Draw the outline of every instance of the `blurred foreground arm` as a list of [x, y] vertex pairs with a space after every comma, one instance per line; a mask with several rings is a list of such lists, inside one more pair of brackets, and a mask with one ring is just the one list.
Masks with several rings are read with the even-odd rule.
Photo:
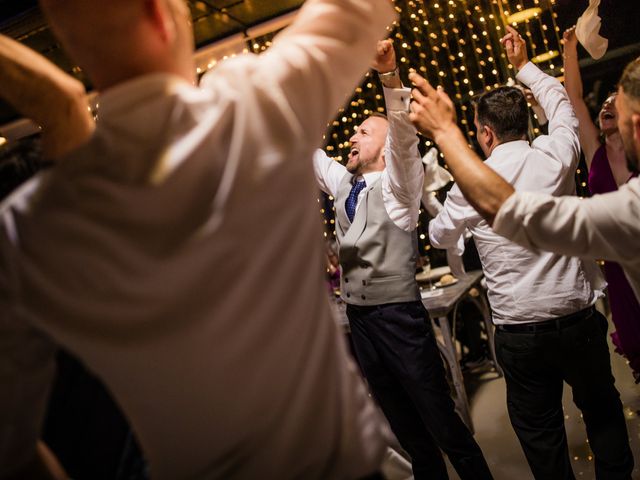
[[67, 74], [45, 58], [29, 48], [10, 38], [0, 35], [0, 96], [21, 114], [37, 123], [43, 130], [42, 136], [44, 155], [47, 159], [56, 159], [71, 151], [84, 142], [93, 132], [94, 122], [89, 112], [83, 84]]

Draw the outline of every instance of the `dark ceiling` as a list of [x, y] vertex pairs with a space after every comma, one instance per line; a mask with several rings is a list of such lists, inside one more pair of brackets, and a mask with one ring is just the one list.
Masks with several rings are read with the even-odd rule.
[[[609, 50], [640, 42], [640, 0], [601, 0], [598, 12], [602, 20], [600, 34], [609, 40]], [[555, 0], [555, 10], [558, 16], [558, 22], [561, 28], [573, 25], [589, 5], [589, 0]]]
[[[232, 35], [243, 32], [254, 26], [299, 8], [304, 0], [192, 0], [188, 1], [192, 16], [195, 39], [197, 48], [205, 46]], [[50, 30], [36, 0], [0, 0], [0, 33], [16, 39], [44, 55], [66, 71], [81, 79], [90, 88], [88, 81], [63, 52]], [[0, 101], [0, 125], [18, 117], [14, 111], [7, 105]]]

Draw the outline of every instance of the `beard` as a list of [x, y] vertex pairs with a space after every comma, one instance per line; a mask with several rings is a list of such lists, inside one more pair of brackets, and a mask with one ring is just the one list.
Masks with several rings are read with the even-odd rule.
[[346, 167], [347, 171], [353, 175], [360, 175], [363, 169], [367, 166], [371, 164], [374, 160], [367, 159], [367, 157], [362, 157], [358, 156], [355, 160], [347, 162]]

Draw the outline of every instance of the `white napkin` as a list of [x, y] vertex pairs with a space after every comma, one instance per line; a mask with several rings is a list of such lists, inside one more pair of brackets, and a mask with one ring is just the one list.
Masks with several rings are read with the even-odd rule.
[[601, 23], [601, 19], [598, 15], [598, 7], [601, 0], [590, 0], [590, 4], [584, 13], [577, 21], [575, 33], [579, 41], [591, 56], [595, 59], [599, 59], [606, 53], [608, 46], [608, 40], [599, 34]]
[[422, 161], [425, 166], [424, 189], [428, 192], [435, 192], [446, 185], [454, 179], [449, 172], [438, 164], [438, 152], [436, 148], [431, 148], [422, 159]]

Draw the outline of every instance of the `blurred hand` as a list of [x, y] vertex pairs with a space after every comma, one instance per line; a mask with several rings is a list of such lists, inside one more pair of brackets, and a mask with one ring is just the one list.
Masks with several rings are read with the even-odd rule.
[[527, 64], [528, 60], [526, 45], [526, 43], [520, 34], [511, 26], [506, 27], [508, 33], [501, 39], [501, 42], [504, 46], [506, 50], [507, 56], [512, 65], [518, 70], [520, 70]]
[[563, 41], [565, 54], [567, 52], [576, 52], [577, 48], [577, 42], [578, 42], [576, 34], [575, 35], [576, 26], [572, 26], [566, 30], [563, 35]]
[[380, 73], [386, 73], [394, 71], [396, 68], [396, 56], [392, 41], [388, 39], [382, 40], [377, 43], [377, 49], [376, 56], [372, 64], [373, 69]]
[[412, 93], [412, 97], [410, 119], [419, 132], [437, 141], [437, 136], [451, 128], [457, 128], [456, 121], [456, 112], [453, 103], [440, 86], [436, 90], [419, 74], [412, 72], [409, 77], [414, 86]]

